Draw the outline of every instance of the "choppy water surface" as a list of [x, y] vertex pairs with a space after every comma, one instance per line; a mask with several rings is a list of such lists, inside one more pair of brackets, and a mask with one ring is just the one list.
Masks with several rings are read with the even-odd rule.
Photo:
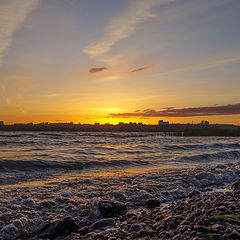
[[63, 171], [66, 172], [76, 171], [85, 172], [95, 168], [101, 171], [116, 169], [125, 170], [129, 168], [136, 167], [142, 169], [143, 171], [147, 168], [173, 168], [198, 167], [207, 164], [227, 164], [240, 161], [240, 139], [227, 137], [176, 137], [170, 136], [166, 137], [159, 133], [96, 133], [92, 132], [88, 133], [84, 132], [0, 132], [0, 176], [5, 178], [27, 173], [28, 175], [35, 174], [39, 174], [44, 175]]

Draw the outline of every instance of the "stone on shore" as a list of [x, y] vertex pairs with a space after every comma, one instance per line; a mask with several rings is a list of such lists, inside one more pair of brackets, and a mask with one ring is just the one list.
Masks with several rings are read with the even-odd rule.
[[145, 204], [146, 204], [147, 208], [153, 209], [151, 208], [159, 207], [160, 205], [160, 201], [159, 201], [156, 199], [148, 199]]
[[233, 183], [232, 186], [233, 191], [238, 192], [240, 192], [240, 179], [239, 179]]
[[98, 221], [97, 221], [90, 226], [90, 229], [97, 230], [95, 229], [102, 230], [106, 230], [106, 229], [111, 227], [115, 227], [115, 223], [114, 219], [110, 218], [105, 218], [107, 219], [102, 219]]
[[98, 209], [101, 215], [105, 218], [110, 218], [115, 216], [116, 215], [120, 215], [126, 213], [127, 209], [126, 205], [125, 205], [122, 203], [115, 201], [114, 202], [108, 201], [103, 201], [99, 203]]
[[14, 224], [11, 224], [7, 225], [1, 229], [0, 234], [0, 239], [3, 240], [1, 239], [6, 240], [13, 240], [17, 238], [18, 236], [19, 238], [19, 230]]
[[73, 218], [69, 217], [66, 217], [66, 218], [54, 220], [53, 222], [48, 223], [41, 228], [39, 232], [39, 237], [42, 238], [48, 238], [53, 239], [57, 237], [63, 236], [67, 236], [68, 235], [72, 232], [76, 231], [78, 228], [78, 227]]
[[188, 197], [198, 196], [202, 194], [197, 190], [191, 190], [193, 191], [189, 192]]

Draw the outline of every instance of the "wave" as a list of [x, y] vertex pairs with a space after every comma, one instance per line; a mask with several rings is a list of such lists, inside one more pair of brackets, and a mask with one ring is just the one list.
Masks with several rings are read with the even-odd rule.
[[218, 160], [231, 160], [240, 159], [240, 151], [223, 151], [225, 152], [211, 153], [207, 154], [203, 154], [187, 156], [182, 157], [177, 160], [182, 161], [192, 161], [197, 162], [195, 161], [202, 162], [206, 162]]
[[30, 141], [0, 141], [0, 145], [15, 145], [13, 144], [18, 145], [39, 145], [39, 144], [38, 142]]
[[142, 145], [137, 145], [133, 147], [139, 149], [144, 150], [150, 150], [154, 149], [150, 146]]
[[147, 161], [131, 160], [132, 161], [124, 160], [111, 160], [105, 161], [107, 160], [99, 161], [60, 161], [55, 161], [35, 160], [31, 161], [17, 160], [0, 160], [0, 172], [24, 171], [37, 171], [60, 170], [82, 170], [86, 168], [90, 168], [113, 167], [136, 166], [143, 166], [148, 165], [152, 163], [151, 161]]
[[78, 135], [79, 137], [83, 137], [104, 138], [114, 138], [118, 139], [139, 138], [145, 138], [154, 136], [162, 136], [162, 134], [160, 133], [144, 133], [144, 132], [142, 133], [138, 132], [139, 133], [127, 132], [107, 132], [89, 132], [85, 133], [83, 132], [79, 132]]
[[163, 147], [164, 150], [179, 151], [195, 150], [208, 149], [221, 149], [225, 148], [230, 149], [240, 149], [240, 144], [236, 143], [232, 144], [215, 143], [213, 144], [191, 144], [173, 145], [168, 145]]
[[4, 134], [0, 134], [0, 138], [13, 138], [28, 137], [36, 137], [38, 133], [36, 133], [22, 132], [15, 134], [14, 134], [11, 132], [5, 132]]
[[7, 138], [18, 138], [24, 136], [23, 134], [5, 134], [7, 135], [3, 134], [0, 134], [0, 137]]
[[53, 137], [64, 137], [64, 133], [54, 133], [50, 132], [52, 133], [44, 132], [42, 132], [38, 135], [42, 136]]
[[220, 148], [240, 148], [240, 144], [237, 143], [231, 144], [232, 143], [228, 144], [215, 143], [214, 145], [213, 143], [213, 147]]
[[187, 150], [186, 146], [182, 145], [167, 145], [169, 146], [164, 146], [163, 149], [167, 151], [170, 151], [168, 150], [172, 151], [176, 151]]

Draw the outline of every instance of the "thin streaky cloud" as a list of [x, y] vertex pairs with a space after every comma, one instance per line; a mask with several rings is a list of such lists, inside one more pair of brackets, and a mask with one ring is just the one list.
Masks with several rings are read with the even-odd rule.
[[130, 5], [128, 9], [124, 12], [111, 21], [112, 22], [108, 25], [104, 35], [101, 40], [87, 47], [82, 51], [91, 56], [97, 57], [110, 51], [113, 45], [114, 45], [119, 41], [126, 38], [131, 35], [134, 31], [137, 25], [138, 25], [144, 20], [155, 16], [151, 13], [151, 9], [156, 5], [165, 4], [175, 1], [173, 0], [132, 0]]
[[130, 73], [134, 73], [142, 71], [148, 70], [155, 67], [155, 65], [150, 65], [148, 66], [147, 66], [135, 69], [131, 71], [130, 72]]
[[61, 97], [64, 95], [57, 93], [53, 93], [44, 95], [46, 97]]
[[191, 108], [184, 108], [180, 109], [172, 108], [167, 108], [160, 110], [148, 109], [141, 111], [126, 113], [113, 113], [109, 114], [109, 117], [116, 118], [140, 117], [185, 117], [206, 116], [210, 116], [231, 115], [235, 115], [240, 114], [240, 105], [239, 103], [237, 104], [232, 104], [220, 106], [201, 107]]
[[89, 73], [92, 73], [90, 74], [101, 72], [108, 69], [107, 67], [99, 67], [97, 68], [91, 68], [89, 69]]
[[5, 52], [10, 46], [11, 45], [14, 32], [17, 30], [24, 21], [26, 17], [37, 5], [39, 1], [40, 0], [2, 0], [0, 3], [0, 67], [2, 63], [2, 59]]
[[229, 58], [219, 59], [202, 63], [188, 66], [180, 68], [173, 69], [165, 72], [162, 72], [161, 75], [164, 74], [169, 74], [181, 72], [185, 72], [198, 71], [212, 68], [220, 66], [227, 64], [230, 64], [236, 62], [240, 62], [240, 57], [231, 57], [233, 58]]
[[206, 0], [203, 0], [199, 1], [187, 1], [183, 2], [177, 6], [176, 6], [172, 8], [166, 9], [159, 14], [158, 18], [161, 22], [165, 22], [174, 20], [178, 20], [185, 17], [189, 17], [198, 15], [203, 13], [203, 12], [211, 10], [228, 3], [233, 0], [210, 0], [212, 1]]

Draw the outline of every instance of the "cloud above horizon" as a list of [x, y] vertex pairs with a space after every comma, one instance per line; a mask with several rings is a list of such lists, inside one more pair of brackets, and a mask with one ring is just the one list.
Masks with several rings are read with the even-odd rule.
[[146, 66], [132, 70], [131, 72], [130, 70], [130, 73], [134, 73], [147, 70], [155, 67], [154, 63], [153, 65]]
[[229, 115], [233, 115], [240, 114], [240, 103], [236, 104], [232, 104], [220, 106], [203, 107], [189, 108], [183, 108], [179, 109], [173, 108], [165, 108], [161, 110], [147, 109], [146, 109], [142, 111], [136, 110], [138, 111], [127, 113], [113, 113], [109, 114], [109, 117], [115, 118], [119, 118], [140, 117], [185, 117], [206, 116], [212, 116]]
[[96, 73], [101, 72], [108, 69], [107, 67], [99, 67], [97, 68], [91, 68], [89, 69], [89, 73], [93, 74]]
[[113, 46], [119, 41], [126, 38], [131, 35], [134, 31], [137, 25], [138, 25], [144, 20], [154, 16], [151, 12], [152, 7], [156, 5], [166, 4], [175, 1], [173, 0], [132, 0], [130, 5], [128, 9], [113, 19], [107, 27], [104, 36], [97, 42], [85, 48], [83, 52], [89, 55], [94, 57], [99, 56], [106, 53], [110, 51]]
[[39, 1], [40, 0], [4, 0], [0, 2], [0, 67], [2, 63], [2, 59], [5, 52], [10, 46], [12, 42], [13, 35], [14, 33], [24, 21], [26, 17], [37, 5]]

